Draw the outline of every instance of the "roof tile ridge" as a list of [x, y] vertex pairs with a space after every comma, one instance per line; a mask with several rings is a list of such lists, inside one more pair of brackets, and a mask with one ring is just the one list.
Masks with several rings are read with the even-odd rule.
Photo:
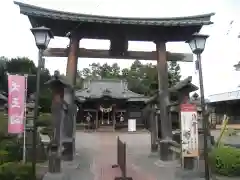
[[198, 20], [204, 18], [202, 19], [208, 18], [209, 20], [211, 16], [215, 15], [215, 13], [200, 14], [198, 15], [187, 16], [169, 17], [126, 17], [114, 16], [98, 15], [86, 14], [73, 12], [57, 10], [48, 8], [46, 8], [30, 4], [24, 3], [18, 1], [14, 1], [14, 4], [27, 8], [31, 8], [35, 11], [39, 10], [47, 12], [52, 12], [61, 14], [63, 13], [74, 16], [87, 16], [93, 18], [106, 18], [110, 20], [120, 19], [121, 20], [140, 20], [159, 21], [178, 20]]

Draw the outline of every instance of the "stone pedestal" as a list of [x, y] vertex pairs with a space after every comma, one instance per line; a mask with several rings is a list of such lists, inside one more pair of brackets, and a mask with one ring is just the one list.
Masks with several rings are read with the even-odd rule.
[[51, 173], [49, 172], [45, 174], [43, 178], [43, 180], [71, 180], [70, 176], [61, 172], [62, 173]]
[[67, 161], [72, 161], [74, 158], [74, 154], [75, 150], [74, 148], [75, 144], [72, 140], [72, 138], [70, 141], [66, 141], [62, 143], [64, 150], [63, 148], [62, 155], [62, 160]]
[[183, 164], [183, 168], [188, 170], [192, 170], [196, 168], [197, 168], [197, 164], [196, 161], [197, 161], [195, 157], [184, 157], [183, 162], [184, 160]]
[[151, 144], [151, 152], [157, 152], [158, 150], [158, 145], [156, 144]]
[[173, 159], [173, 155], [174, 155], [172, 150], [170, 148], [171, 145], [169, 141], [165, 140], [161, 140], [159, 143], [160, 149], [160, 153], [159, 151], [160, 155], [160, 160], [165, 161], [172, 161]]

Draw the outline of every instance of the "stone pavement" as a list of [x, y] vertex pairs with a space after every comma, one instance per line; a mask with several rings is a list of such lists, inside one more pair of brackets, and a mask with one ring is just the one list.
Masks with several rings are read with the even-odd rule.
[[[93, 161], [92, 162], [91, 171], [94, 176], [94, 180], [114, 180], [114, 178], [120, 176], [120, 169], [118, 168], [112, 168], [112, 165], [115, 165], [117, 160], [116, 156], [117, 138], [117, 134], [115, 133], [88, 133], [90, 134], [85, 134], [81, 136], [81, 138], [85, 137], [86, 139], [91, 138], [92, 142], [91, 146], [95, 149], [88, 152], [92, 152]], [[127, 172], [127, 176], [134, 178], [132, 179], [143, 180], [153, 180], [156, 178], [153, 178], [149, 175], [137, 170], [128, 160]]]
[[119, 136], [121, 140], [125, 141], [127, 144], [127, 176], [131, 177], [135, 180], [175, 180], [173, 171], [177, 167], [167, 167], [159, 168], [156, 164], [158, 161], [158, 157], [156, 156], [149, 157], [150, 145], [150, 137], [148, 133], [139, 133], [135, 134], [121, 133], [102, 133], [92, 133], [76, 132], [76, 151], [78, 155], [79, 163], [79, 167], [77, 172], [71, 173], [72, 180], [76, 180], [80, 178], [92, 180], [114, 180], [114, 177], [119, 176], [120, 172], [119, 168], [112, 168], [112, 165], [116, 164], [116, 160], [117, 136]]
[[168, 164], [161, 162], [157, 154], [150, 154], [150, 135], [147, 133], [139, 133], [135, 134], [121, 133], [112, 133], [114, 132], [106, 133], [100, 133], [94, 132], [88, 133], [80, 132], [76, 132], [76, 152], [77, 154], [75, 160], [72, 162], [67, 163], [63, 163], [64, 172], [71, 175], [71, 180], [114, 180], [115, 177], [120, 175], [120, 171], [119, 168], [112, 168], [112, 165], [115, 165], [117, 160], [116, 161], [117, 136], [119, 136], [121, 140], [125, 141], [127, 144], [127, 175], [133, 178], [133, 180], [179, 180], [183, 179], [188, 180], [201, 180], [205, 178], [194, 178], [194, 176], [183, 177], [179, 167], [179, 163], [175, 161]]

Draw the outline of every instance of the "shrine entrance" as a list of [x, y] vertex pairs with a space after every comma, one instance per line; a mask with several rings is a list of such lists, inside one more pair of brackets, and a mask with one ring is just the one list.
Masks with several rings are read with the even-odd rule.
[[[98, 58], [151, 60], [156, 60], [157, 64], [158, 78], [158, 106], [161, 112], [157, 120], [159, 136], [161, 140], [162, 151], [167, 153], [169, 146], [169, 140], [172, 139], [172, 123], [169, 117], [169, 96], [168, 83], [167, 60], [176, 61], [193, 62], [193, 54], [167, 52], [166, 47], [166, 42], [184, 42], [191, 39], [194, 33], [198, 33], [201, 29], [203, 25], [208, 25], [212, 24], [211, 19], [213, 13], [207, 14], [184, 17], [154, 18], [135, 18], [119, 17], [99, 16], [83, 14], [71, 13], [53, 10], [18, 2], [14, 2], [20, 7], [20, 12], [28, 17], [32, 26], [37, 27], [44, 26], [51, 29], [54, 35], [60, 37], [69, 37], [69, 46], [66, 48], [52, 48], [46, 49], [43, 53], [45, 57], [68, 57], [66, 72], [66, 77], [69, 84], [74, 87], [76, 83], [77, 66], [79, 57]], [[64, 121], [64, 131], [68, 132], [62, 140], [68, 156], [70, 155], [72, 159], [75, 147], [75, 117], [74, 104], [76, 99], [74, 90], [66, 89], [64, 92], [64, 102], [69, 105], [68, 117]], [[93, 39], [106, 39], [110, 40], [110, 46], [108, 50], [91, 49], [79, 48], [80, 40], [84, 38]], [[129, 51], [128, 41], [149, 41], [155, 43], [156, 50], [150, 52], [138, 51]], [[111, 96], [117, 98], [125, 98], [125, 105], [129, 105], [133, 101], [137, 101], [130, 97], [132, 93], [121, 92], [120, 94], [112, 92]], [[95, 93], [93, 88], [86, 93], [88, 98], [101, 95]], [[103, 120], [110, 123], [110, 113], [103, 113]], [[137, 102], [144, 102], [139, 95]], [[83, 97], [77, 97], [80, 102]], [[136, 116], [133, 107], [133, 116]], [[119, 85], [117, 89], [121, 87]]]
[[101, 105], [99, 109], [101, 110], [98, 112], [100, 119], [99, 118], [100, 124], [100, 126], [113, 125], [115, 118], [115, 112], [114, 114], [112, 106], [108, 107], [104, 107]]
[[98, 117], [100, 117], [99, 122], [99, 126], [113, 126], [114, 129], [116, 124], [117, 124], [121, 125], [125, 123], [127, 123], [124, 118], [126, 114], [125, 115], [126, 111], [127, 110], [117, 110], [113, 111], [112, 108], [110, 108], [104, 111], [102, 110], [101, 109], [98, 113]]

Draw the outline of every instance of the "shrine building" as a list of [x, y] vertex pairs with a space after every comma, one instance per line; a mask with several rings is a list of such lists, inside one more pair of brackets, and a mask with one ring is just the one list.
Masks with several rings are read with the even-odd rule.
[[136, 123], [137, 127], [144, 127], [145, 125], [142, 116], [142, 112], [145, 106], [145, 101], [148, 100], [148, 97], [133, 92], [128, 89], [128, 84], [126, 81], [117, 79], [103, 79], [99, 80], [89, 80], [84, 82], [84, 88], [75, 92], [79, 109], [77, 116], [77, 123], [86, 124], [88, 117], [93, 125], [93, 129], [107, 126], [117, 129], [127, 127], [128, 119], [136, 119]]

